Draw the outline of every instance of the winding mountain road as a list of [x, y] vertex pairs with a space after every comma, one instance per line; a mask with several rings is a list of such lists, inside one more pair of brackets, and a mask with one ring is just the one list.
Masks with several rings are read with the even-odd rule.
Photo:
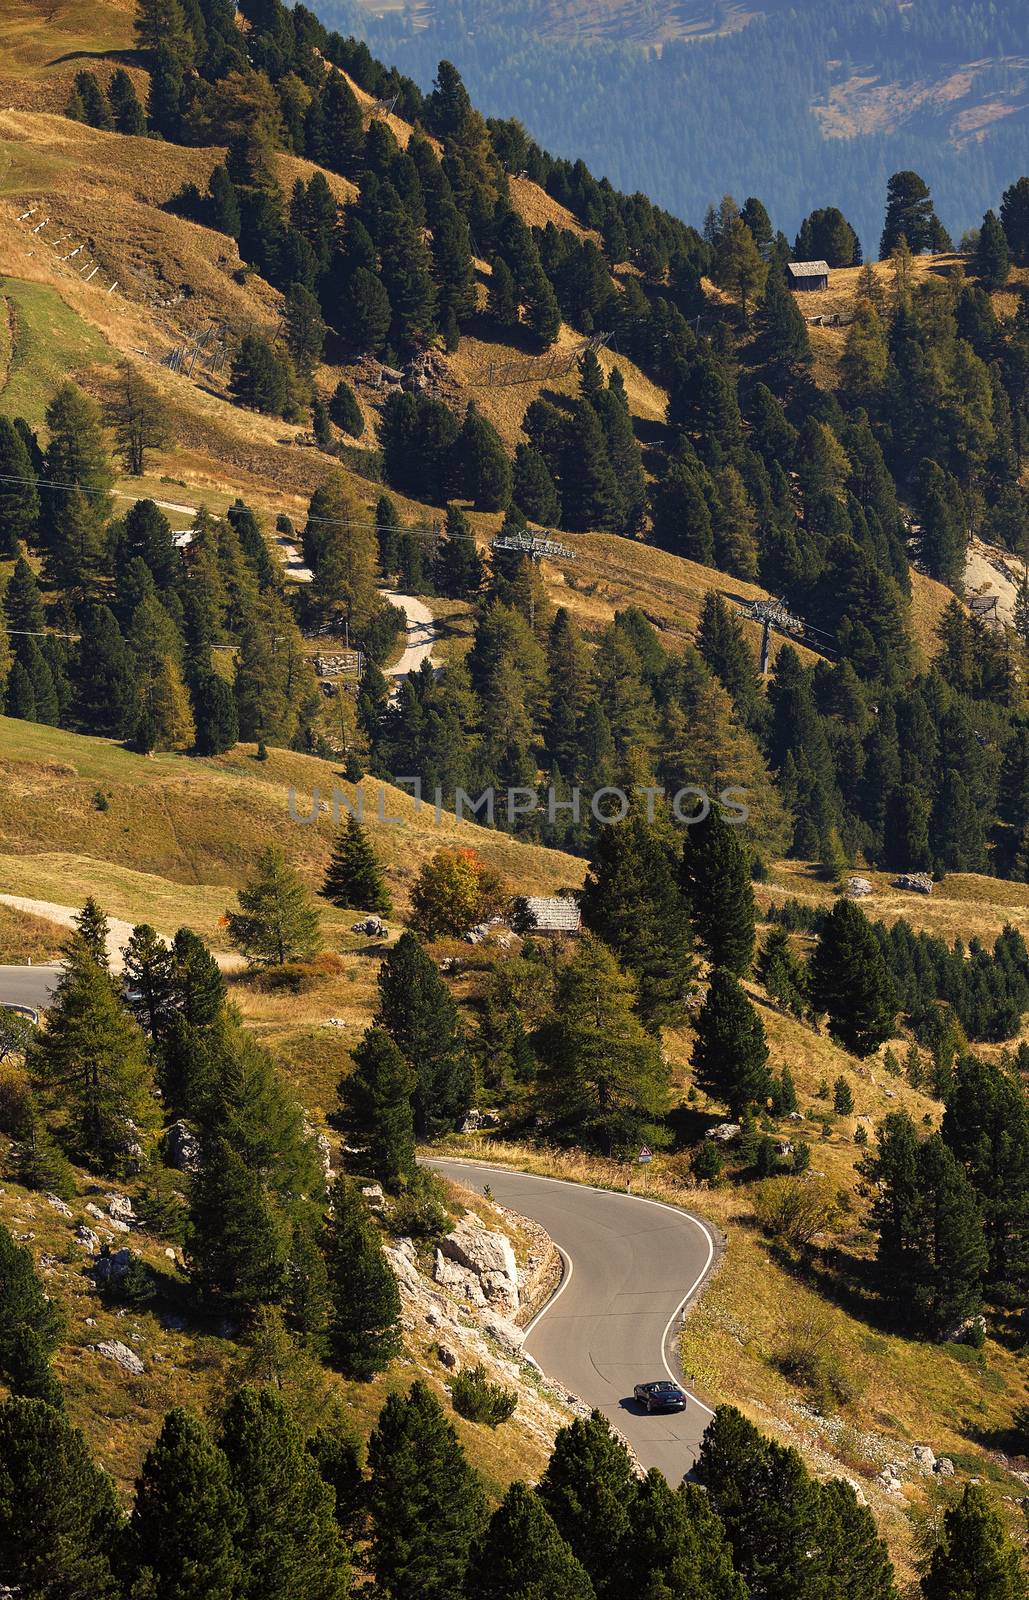
[[528, 1327], [525, 1349], [549, 1376], [604, 1413], [627, 1439], [645, 1468], [658, 1467], [673, 1485], [678, 1483], [695, 1459], [712, 1410], [683, 1382], [691, 1398], [685, 1413], [647, 1416], [631, 1399], [635, 1383], [671, 1377], [684, 1382], [678, 1358], [678, 1332], [685, 1310], [711, 1272], [720, 1246], [716, 1231], [693, 1215], [644, 1196], [628, 1195], [458, 1159], [434, 1158], [428, 1163], [442, 1174], [481, 1192], [486, 1183], [497, 1202], [542, 1224], [561, 1251], [565, 1271], [556, 1293]]

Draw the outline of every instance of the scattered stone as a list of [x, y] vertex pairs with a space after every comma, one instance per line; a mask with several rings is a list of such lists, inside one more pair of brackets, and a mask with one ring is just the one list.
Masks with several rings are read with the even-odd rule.
[[165, 1257], [175, 1263], [177, 1263], [178, 1259], [176, 1250], [172, 1247], [166, 1247], [164, 1251]]
[[113, 1252], [105, 1244], [92, 1267], [92, 1274], [97, 1288], [104, 1289], [116, 1286], [124, 1280], [135, 1258], [132, 1251], [127, 1246]]
[[875, 1482], [889, 1494], [900, 1494], [903, 1490], [903, 1480], [900, 1475], [901, 1469], [895, 1464], [887, 1464], [876, 1477]]
[[345, 1019], [337, 1017], [331, 1017], [326, 1020], [326, 1025], [332, 1026], [338, 1028], [345, 1028], [349, 1025]]
[[186, 1122], [180, 1119], [169, 1127], [163, 1139], [163, 1153], [167, 1164], [177, 1171], [192, 1173], [196, 1171], [199, 1165], [200, 1151], [199, 1141]]
[[114, 1229], [117, 1233], [126, 1234], [130, 1232], [130, 1226], [128, 1222], [116, 1217], [111, 1217], [107, 1219], [107, 1224], [109, 1228]]
[[98, 1353], [117, 1364], [132, 1375], [140, 1375], [144, 1373], [145, 1369], [144, 1363], [140, 1357], [125, 1344], [118, 1341], [103, 1341], [95, 1347]]
[[486, 1307], [486, 1299], [481, 1282], [475, 1272], [444, 1256], [441, 1250], [437, 1249], [433, 1274], [434, 1281], [479, 1308]]
[[979, 1343], [986, 1334], [986, 1319], [981, 1315], [976, 1315], [965, 1319], [951, 1328], [944, 1336], [944, 1342], [961, 1343]]
[[385, 937], [388, 933], [387, 927], [378, 916], [370, 916], [352, 925], [351, 931], [373, 937]]
[[44, 1197], [48, 1204], [56, 1211], [63, 1216], [70, 1218], [74, 1214], [72, 1208], [61, 1198], [51, 1193], [46, 1193]]
[[383, 1208], [385, 1198], [382, 1186], [378, 1184], [363, 1185], [360, 1192], [371, 1210], [378, 1211]]
[[727, 1122], [707, 1130], [704, 1138], [724, 1144], [730, 1144], [740, 1137], [741, 1131], [741, 1125], [735, 1123]]
[[926, 1473], [936, 1470], [936, 1459], [935, 1454], [929, 1446], [923, 1445], [915, 1445], [912, 1450], [912, 1457], [915, 1463]]
[[934, 1471], [941, 1476], [950, 1477], [955, 1474], [955, 1465], [952, 1459], [945, 1457], [940, 1457], [935, 1461]]
[[873, 886], [868, 879], [858, 876], [847, 877], [846, 884], [846, 892], [852, 897], [858, 898], [867, 896], [873, 892]]
[[79, 1223], [75, 1231], [75, 1240], [89, 1251], [95, 1254], [100, 1250], [100, 1237], [83, 1223]]
[[87, 1202], [85, 1206], [85, 1210], [88, 1215], [98, 1220], [107, 1221], [107, 1214], [103, 1211], [93, 1202]]
[[930, 875], [923, 873], [903, 873], [893, 880], [893, 887], [930, 895], [933, 891], [933, 880]]
[[131, 1222], [135, 1217], [132, 1202], [127, 1197], [115, 1194], [109, 1194], [105, 1196], [108, 1203], [108, 1213], [110, 1218], [120, 1219], [126, 1222]]
[[436, 1348], [436, 1353], [441, 1364], [445, 1367], [451, 1370], [455, 1370], [458, 1365], [458, 1359], [456, 1353], [448, 1346], [440, 1342]]

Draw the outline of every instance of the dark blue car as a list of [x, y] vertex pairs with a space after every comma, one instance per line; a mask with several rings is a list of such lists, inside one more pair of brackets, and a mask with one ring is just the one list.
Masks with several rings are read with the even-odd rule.
[[662, 1411], [680, 1411], [686, 1409], [688, 1398], [684, 1390], [677, 1384], [667, 1379], [653, 1382], [637, 1384], [634, 1389], [634, 1399], [649, 1412]]

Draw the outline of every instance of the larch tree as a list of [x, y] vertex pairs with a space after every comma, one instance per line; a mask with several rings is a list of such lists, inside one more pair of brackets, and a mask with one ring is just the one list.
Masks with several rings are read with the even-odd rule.
[[279, 965], [312, 957], [320, 947], [319, 915], [304, 884], [287, 862], [283, 851], [277, 846], [267, 846], [259, 856], [254, 876], [238, 893], [238, 910], [228, 912], [229, 938], [253, 966]]
[[597, 938], [587, 934], [560, 975], [552, 1015], [536, 1036], [540, 1065], [536, 1098], [541, 1114], [561, 1136], [609, 1155], [642, 1142], [663, 1143], [666, 1137], [660, 1123], [668, 1107], [668, 1074], [658, 1042], [648, 1034], [636, 1015], [637, 991], [634, 980], [621, 970], [613, 953]]
[[142, 476], [145, 470], [147, 453], [164, 447], [168, 437], [168, 423], [166, 407], [157, 389], [126, 361], [120, 367], [116, 385], [106, 408], [106, 419], [111, 427], [127, 473], [132, 476]]

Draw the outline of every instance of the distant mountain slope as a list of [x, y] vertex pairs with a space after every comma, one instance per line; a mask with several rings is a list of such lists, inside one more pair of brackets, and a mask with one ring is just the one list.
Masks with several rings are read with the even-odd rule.
[[878, 239], [886, 179], [894, 170], [913, 166], [932, 184], [942, 219], [956, 236], [979, 221], [1025, 155], [1029, 98], [1029, 60], [1018, 0], [960, 8], [941, 0], [918, 0], [914, 5], [799, 1], [795, 6], [673, 3], [659, 0], [641, 6], [608, 0], [586, 6], [575, 0], [424, 0], [402, 11], [375, 0], [322, 0], [316, 8], [327, 24], [362, 31], [374, 49], [427, 85], [441, 56], [455, 61], [477, 103], [490, 114], [520, 117], [539, 141], [556, 153], [579, 158], [627, 191], [639, 188], [694, 223], [723, 192], [760, 196], [791, 239], [804, 215], [819, 204], [839, 203], [873, 254]]

